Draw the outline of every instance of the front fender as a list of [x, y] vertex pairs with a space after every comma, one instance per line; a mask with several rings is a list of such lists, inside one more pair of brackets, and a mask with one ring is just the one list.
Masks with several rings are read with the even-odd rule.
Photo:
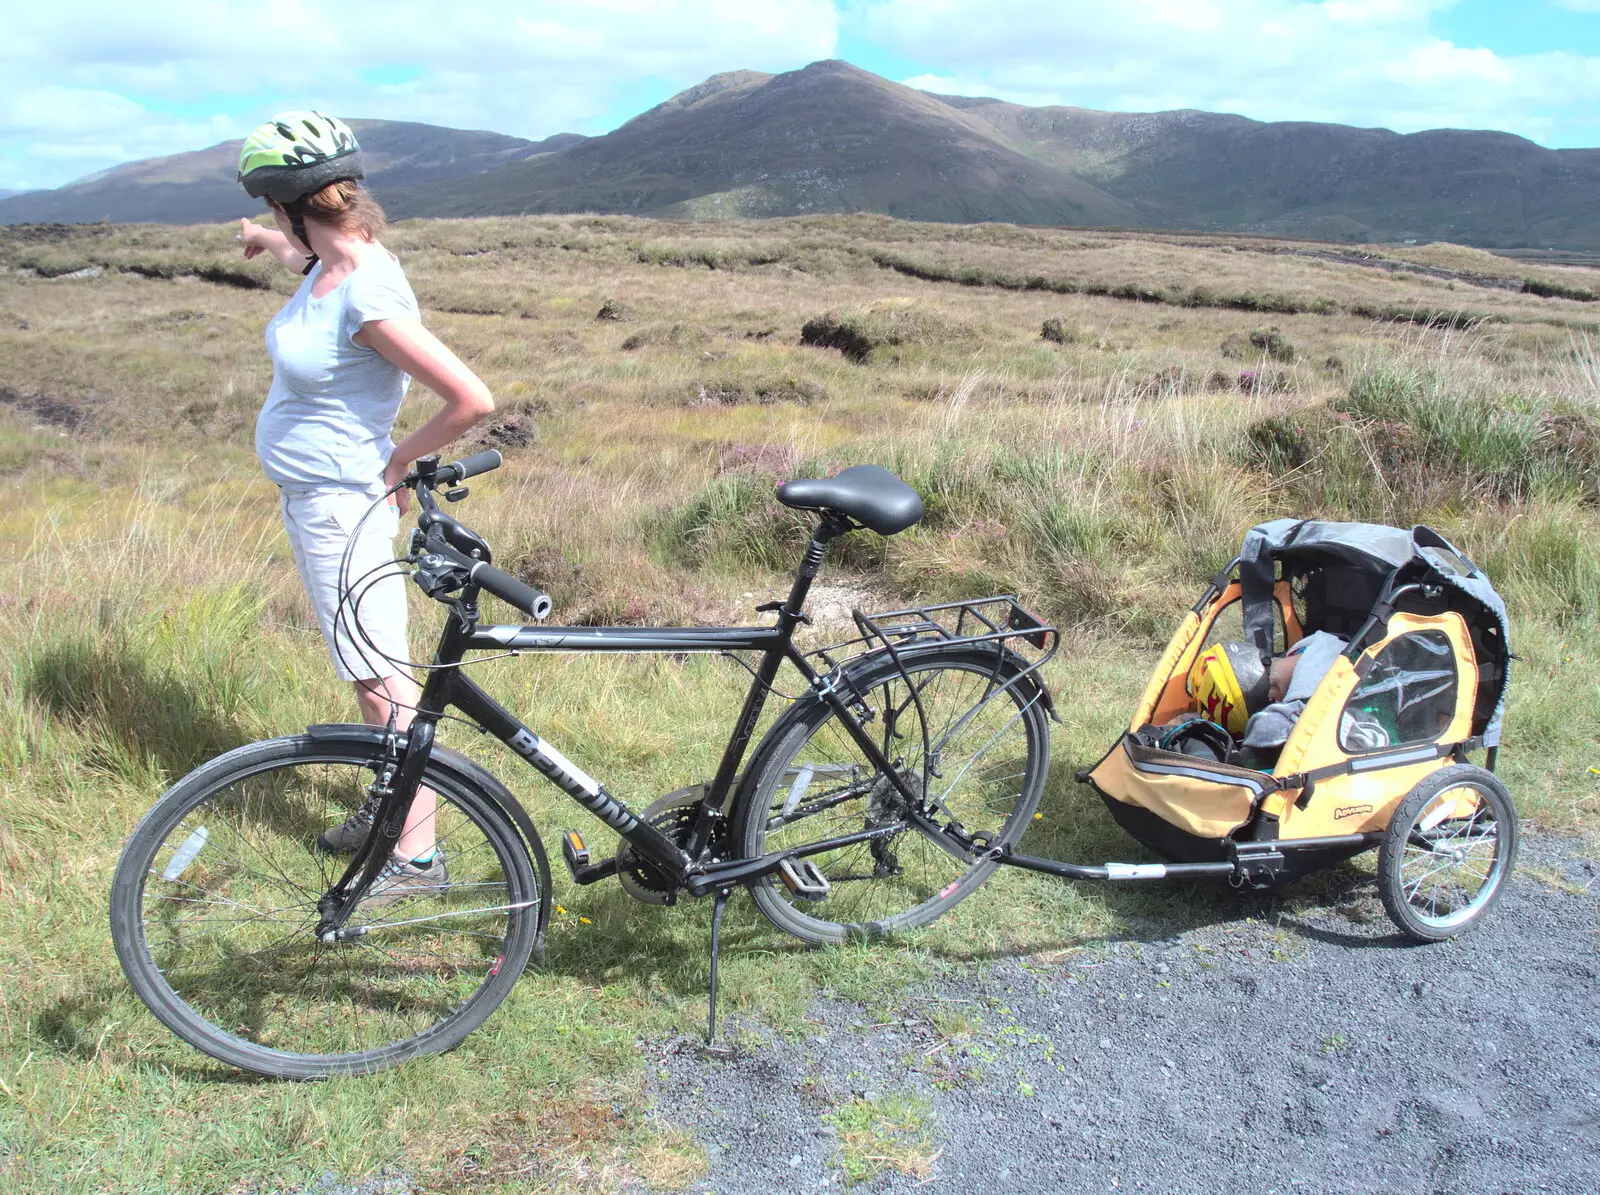
[[[478, 789], [500, 807], [521, 832], [533, 860], [540, 889], [540, 898], [535, 945], [536, 959], [542, 963], [547, 931], [553, 908], [552, 882], [547, 853], [537, 830], [528, 813], [503, 782], [481, 765], [452, 749], [435, 743], [430, 754], [430, 766], [437, 766]], [[340, 741], [383, 745], [388, 733], [386, 729], [363, 724], [316, 724], [307, 726], [306, 734], [316, 741]], [[408, 736], [402, 731], [396, 738], [402, 752], [408, 744]]]

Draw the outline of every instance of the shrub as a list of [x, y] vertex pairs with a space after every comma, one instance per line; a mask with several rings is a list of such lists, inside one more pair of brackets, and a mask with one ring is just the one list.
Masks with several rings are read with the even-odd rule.
[[1368, 363], [1352, 378], [1347, 393], [1325, 407], [1281, 415], [1255, 423], [1246, 433], [1245, 458], [1275, 476], [1288, 477], [1303, 502], [1342, 513], [1401, 522], [1424, 517], [1430, 509], [1488, 499], [1519, 502], [1535, 497], [1593, 503], [1600, 481], [1600, 421], [1584, 409], [1553, 409], [1548, 400], [1484, 389], [1481, 380], [1452, 371], [1448, 364], [1383, 357]]
[[1040, 335], [1043, 340], [1063, 345], [1077, 342], [1080, 338], [1078, 332], [1067, 324], [1061, 317], [1050, 317], [1043, 321]]
[[1237, 387], [1241, 392], [1258, 395], [1288, 392], [1294, 388], [1292, 376], [1281, 370], [1257, 369], [1247, 369], [1240, 372], [1237, 378]]
[[843, 320], [837, 311], [830, 311], [806, 321], [801, 330], [800, 340], [803, 345], [840, 350], [846, 358], [863, 364], [870, 356], [874, 343], [856, 322]]
[[1247, 333], [1232, 333], [1223, 341], [1220, 350], [1224, 357], [1234, 360], [1265, 357], [1283, 363], [1293, 363], [1297, 357], [1295, 346], [1285, 337], [1276, 326], [1256, 328]]
[[799, 560], [815, 521], [777, 503], [773, 496], [773, 478], [762, 473], [734, 471], [715, 478], [686, 503], [661, 518], [654, 527], [656, 545], [669, 562], [700, 567], [711, 565], [743, 570], [752, 567], [773, 571], [791, 571]]
[[1295, 347], [1279, 330], [1276, 326], [1253, 329], [1249, 336], [1250, 344], [1273, 360], [1285, 363], [1294, 363], [1297, 355]]

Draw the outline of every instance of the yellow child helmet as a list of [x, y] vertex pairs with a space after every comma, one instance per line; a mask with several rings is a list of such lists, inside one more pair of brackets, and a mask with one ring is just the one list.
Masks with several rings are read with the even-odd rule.
[[1238, 642], [1224, 642], [1207, 647], [1197, 659], [1189, 675], [1189, 690], [1202, 717], [1222, 725], [1234, 736], [1242, 735], [1249, 716], [1267, 704], [1268, 669], [1261, 652], [1252, 645]]

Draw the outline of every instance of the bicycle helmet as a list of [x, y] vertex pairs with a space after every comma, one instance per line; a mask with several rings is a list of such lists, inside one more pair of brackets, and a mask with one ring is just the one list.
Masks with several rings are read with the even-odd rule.
[[1269, 675], [1266, 659], [1254, 645], [1240, 642], [1226, 642], [1213, 645], [1200, 654], [1190, 674], [1190, 692], [1196, 701], [1196, 708], [1203, 717], [1224, 726], [1233, 735], [1242, 735], [1249, 716], [1267, 704]]
[[1166, 729], [1157, 741], [1157, 748], [1219, 762], [1227, 762], [1233, 750], [1233, 741], [1227, 730], [1218, 724], [1191, 713], [1183, 716], [1176, 725]]
[[[243, 141], [238, 166], [238, 180], [253, 198], [266, 198], [284, 207], [296, 236], [309, 248], [305, 227], [305, 198], [338, 181], [364, 179], [361, 151], [355, 135], [342, 120], [311, 110], [296, 110], [281, 114], [257, 126]], [[316, 260], [314, 253], [304, 272], [309, 271]]]

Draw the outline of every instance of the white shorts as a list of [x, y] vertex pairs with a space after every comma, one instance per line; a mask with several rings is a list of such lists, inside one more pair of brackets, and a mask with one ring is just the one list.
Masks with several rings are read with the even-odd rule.
[[[406, 581], [398, 568], [388, 568], [395, 560], [394, 540], [398, 530], [398, 511], [388, 504], [380, 504], [362, 524], [349, 558], [348, 574], [341, 585], [341, 562], [353, 531], [380, 492], [334, 489], [298, 490], [280, 487], [280, 504], [294, 559], [333, 657], [336, 674], [343, 680], [379, 679], [407, 671], [404, 662], [411, 658], [407, 638]], [[341, 609], [340, 593], [343, 587], [350, 591]]]

